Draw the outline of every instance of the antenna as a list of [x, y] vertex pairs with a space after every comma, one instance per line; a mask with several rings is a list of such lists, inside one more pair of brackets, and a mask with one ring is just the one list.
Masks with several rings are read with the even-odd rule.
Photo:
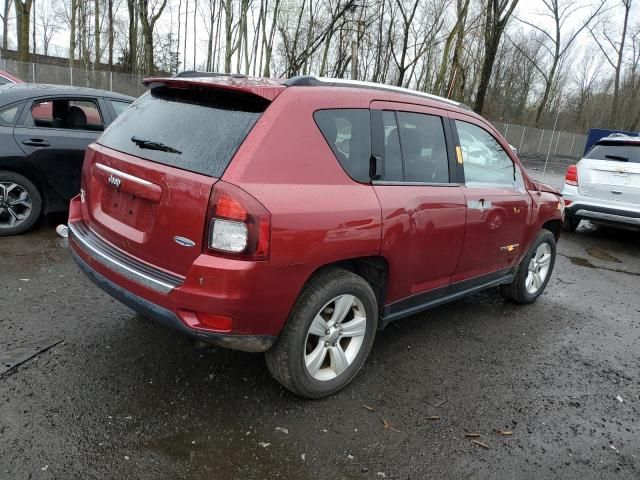
[[548, 162], [550, 154], [550, 151], [552, 147], [554, 135], [556, 131], [561, 105], [561, 103], [558, 108], [555, 120], [552, 134], [549, 146], [544, 165], [541, 179], [539, 183], [539, 188], [538, 192], [540, 193], [545, 176]]

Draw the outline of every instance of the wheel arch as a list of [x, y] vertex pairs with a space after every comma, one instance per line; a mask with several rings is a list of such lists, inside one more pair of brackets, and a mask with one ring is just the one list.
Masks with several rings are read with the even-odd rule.
[[374, 256], [357, 257], [340, 260], [323, 265], [315, 269], [309, 276], [303, 286], [303, 289], [315, 276], [324, 271], [331, 268], [341, 268], [360, 276], [368, 282], [372, 288], [377, 299], [379, 312], [381, 312], [385, 303], [389, 279], [389, 263], [385, 257], [378, 255]]
[[544, 223], [541, 228], [550, 231], [554, 236], [557, 243], [559, 241], [562, 230], [562, 225], [563, 223], [561, 219], [552, 219]]
[[39, 176], [35, 170], [26, 165], [20, 165], [15, 162], [2, 162], [0, 165], [0, 171], [6, 171], [15, 173], [24, 176], [34, 184], [40, 194], [42, 201], [42, 213], [47, 213], [50, 202], [50, 193], [43, 179]]

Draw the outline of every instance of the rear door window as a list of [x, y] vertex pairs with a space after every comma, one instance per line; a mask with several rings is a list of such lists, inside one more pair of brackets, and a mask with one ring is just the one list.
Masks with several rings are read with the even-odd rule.
[[384, 181], [403, 181], [404, 176], [403, 171], [399, 132], [397, 125], [395, 112], [391, 111], [383, 111], [382, 116], [384, 135], [384, 172], [380, 179]]
[[64, 129], [96, 131], [100, 132], [104, 129], [101, 115], [96, 101], [92, 99], [83, 99], [54, 98], [34, 101], [26, 118], [23, 120], [24, 126]]
[[151, 161], [209, 176], [221, 177], [235, 153], [253, 127], [268, 104], [266, 100], [250, 95], [224, 91], [207, 87], [178, 90], [165, 87], [155, 87], [132, 104], [118, 117], [97, 141], [104, 146]]
[[334, 109], [332, 110], [322, 110], [314, 112], [314, 119], [334, 154], [344, 169], [351, 178], [360, 182], [369, 182], [369, 165], [371, 153], [370, 113], [368, 109]]
[[15, 104], [10, 106], [0, 109], [0, 125], [10, 126], [14, 124], [17, 118], [17, 116], [21, 109], [22, 104]]
[[584, 158], [593, 159], [609, 160], [633, 163], [640, 163], [640, 142], [637, 144], [626, 144], [610, 142], [608, 143], [603, 142], [603, 143], [595, 145], [587, 154]]
[[448, 159], [444, 129], [441, 117], [432, 115], [406, 112], [399, 112], [397, 117], [404, 161], [405, 181], [410, 182], [449, 183]]

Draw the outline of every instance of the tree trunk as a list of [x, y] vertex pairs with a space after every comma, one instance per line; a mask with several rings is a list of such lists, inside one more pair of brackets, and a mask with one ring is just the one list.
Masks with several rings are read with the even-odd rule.
[[275, 0], [274, 10], [272, 20], [271, 27], [267, 44], [265, 48], [265, 56], [264, 77], [270, 77], [270, 66], [272, 54], [273, 43], [275, 34], [276, 26], [276, 22], [279, 12], [279, 8], [280, 0]]
[[11, 0], [5, 0], [4, 10], [3, 23], [3, 55], [5, 59], [8, 52], [8, 27], [9, 15]]
[[197, 0], [194, 0], [194, 7], [193, 26], [194, 32], [193, 47], [194, 51], [193, 52], [193, 71], [197, 70], [196, 63], [196, 54], [197, 26], [196, 18], [197, 10]]
[[631, 0], [624, 1], [625, 12], [620, 47], [618, 51], [618, 56], [615, 70], [614, 85], [614, 89], [609, 120], [610, 126], [611, 128], [615, 128], [619, 127], [619, 106], [620, 79], [623, 62], [623, 54], [628, 24], [629, 13], [631, 6]]
[[94, 36], [95, 58], [95, 63], [97, 66], [100, 62], [101, 53], [100, 50], [100, 35], [101, 31], [100, 26], [100, 0], [95, 0], [94, 22]]
[[69, 62], [70, 68], [74, 67], [75, 56], [77, 35], [76, 31], [77, 7], [77, 0], [71, 0], [71, 8], [70, 31], [69, 54]]
[[[156, 22], [161, 15], [167, 3], [167, 0], [162, 0], [156, 13], [149, 13], [149, 0], [140, 0], [139, 9], [140, 24], [142, 29], [144, 56], [145, 71], [147, 75], [151, 75], [155, 72], [154, 59], [153, 38], [153, 34]], [[154, 5], [158, 5], [157, 1]]]
[[18, 44], [18, 61], [23, 62], [20, 73], [25, 78], [28, 71], [28, 68], [26, 64], [29, 62], [29, 44], [30, 22], [30, 15], [32, 4], [32, 0], [14, 0], [17, 20], [16, 24]]
[[225, 0], [224, 6], [225, 12], [225, 61], [224, 70], [226, 73], [230, 73], [232, 69], [232, 57], [234, 52], [232, 43], [233, 43], [233, 0]]
[[474, 111], [479, 114], [482, 114], [486, 96], [497, 52], [504, 29], [519, 0], [515, 0], [509, 5], [507, 0], [488, 0], [485, 18], [484, 35], [484, 43], [485, 49], [484, 56], [478, 89], [474, 106]]
[[153, 50], [153, 33], [151, 29], [147, 27], [146, 28], [143, 23], [142, 27], [143, 37], [144, 58], [145, 70], [147, 75], [152, 75], [155, 69], [154, 67]]
[[215, 10], [216, 12], [215, 3], [211, 0], [209, 0], [209, 4], [210, 8], [209, 13], [210, 13], [209, 24], [209, 31], [207, 49], [207, 55], [206, 70], [211, 72], [212, 68], [213, 48], [214, 29], [215, 19]]
[[547, 106], [547, 102], [548, 102], [556, 71], [557, 70], [558, 60], [556, 59], [553, 64], [550, 72], [548, 78], [545, 83], [545, 88], [542, 99], [537, 110], [536, 114], [535, 125], [537, 129], [541, 126], [542, 116]]
[[127, 0], [127, 3], [129, 15], [129, 36], [128, 40], [129, 46], [128, 57], [126, 62], [127, 68], [132, 73], [136, 70], [137, 60], [138, 30], [138, 24], [136, 0]]
[[108, 21], [109, 25], [108, 42], [108, 60], [109, 70], [112, 70], [113, 66], [113, 59], [114, 41], [113, 8], [113, 0], [108, 0]]

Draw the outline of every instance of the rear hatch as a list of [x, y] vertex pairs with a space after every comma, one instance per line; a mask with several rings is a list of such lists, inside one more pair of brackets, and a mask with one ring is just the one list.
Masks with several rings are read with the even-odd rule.
[[581, 194], [592, 198], [640, 205], [640, 141], [603, 140], [594, 146], [578, 164], [579, 189]]
[[84, 220], [90, 229], [109, 243], [138, 259], [172, 273], [184, 276], [195, 259], [202, 251], [209, 198], [214, 184], [222, 175], [237, 151], [269, 103], [267, 99], [253, 93], [217, 84], [212, 85], [195, 82], [169, 81], [154, 80], [149, 91], [128, 108], [88, 150], [83, 171], [83, 186], [85, 198]]

